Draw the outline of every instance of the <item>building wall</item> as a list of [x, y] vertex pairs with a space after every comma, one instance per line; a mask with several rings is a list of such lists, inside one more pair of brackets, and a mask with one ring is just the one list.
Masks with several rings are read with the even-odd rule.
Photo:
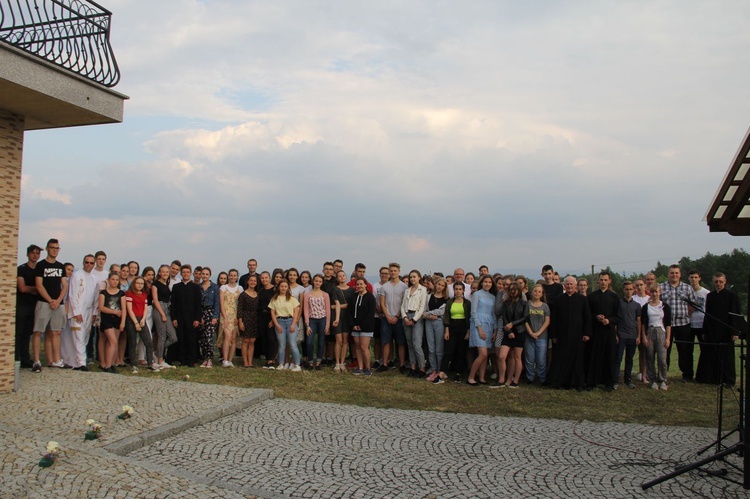
[[1, 236], [0, 241], [0, 392], [12, 391], [14, 384], [15, 312], [16, 271], [18, 258], [17, 250], [18, 242], [20, 195], [24, 126], [24, 116], [0, 109], [0, 232]]

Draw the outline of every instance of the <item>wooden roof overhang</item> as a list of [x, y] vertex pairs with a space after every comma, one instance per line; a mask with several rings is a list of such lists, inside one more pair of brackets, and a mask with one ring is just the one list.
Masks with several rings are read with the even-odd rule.
[[750, 130], [749, 128], [714, 198], [706, 215], [705, 219], [711, 232], [726, 232], [734, 236], [745, 236], [750, 235], [750, 173]]

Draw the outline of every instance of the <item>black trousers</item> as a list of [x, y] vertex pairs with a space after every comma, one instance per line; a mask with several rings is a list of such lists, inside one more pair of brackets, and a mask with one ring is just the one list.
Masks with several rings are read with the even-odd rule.
[[273, 325], [269, 327], [267, 326], [264, 327], [265, 341], [264, 340], [266, 361], [269, 362], [276, 360], [278, 356], [278, 340], [276, 331]]
[[692, 380], [694, 377], [694, 357], [695, 335], [689, 324], [682, 326], [672, 326], [671, 330], [672, 336], [672, 341], [667, 353], [668, 366], [671, 352], [671, 344], [676, 344], [678, 355], [678, 365], [684, 379]]
[[35, 314], [35, 307], [17, 306], [16, 311], [15, 336], [15, 360], [21, 362], [22, 367], [31, 367], [32, 362], [30, 352], [30, 341], [33, 334], [33, 329]]
[[188, 321], [178, 322], [178, 326], [176, 330], [178, 342], [170, 348], [170, 352], [176, 348], [179, 361], [183, 365], [188, 366], [192, 366], [198, 362], [198, 355], [199, 349], [198, 340], [199, 332], [197, 328], [193, 327], [193, 323]]
[[440, 368], [441, 372], [448, 372], [450, 367], [457, 374], [463, 374], [467, 369], [467, 361], [466, 363], [468, 342], [465, 338], [468, 327], [465, 319], [451, 320], [449, 328], [449, 338], [444, 344], [444, 350]]

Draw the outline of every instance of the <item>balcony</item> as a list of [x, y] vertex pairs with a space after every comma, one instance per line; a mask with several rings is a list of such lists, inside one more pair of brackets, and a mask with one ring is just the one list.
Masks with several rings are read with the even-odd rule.
[[0, 41], [24, 51], [83, 77], [107, 87], [113, 87], [120, 81], [120, 72], [109, 40], [111, 12], [92, 1], [82, 0], [0, 0]]

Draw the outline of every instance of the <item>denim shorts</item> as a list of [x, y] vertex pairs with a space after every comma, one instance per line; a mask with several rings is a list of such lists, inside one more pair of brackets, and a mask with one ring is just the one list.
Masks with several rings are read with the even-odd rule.
[[396, 324], [391, 324], [385, 319], [381, 319], [381, 344], [388, 344], [395, 338], [397, 345], [406, 345], [406, 339], [403, 321], [400, 317]]
[[353, 331], [350, 333], [352, 337], [367, 337], [371, 338], [374, 336], [374, 332]]

